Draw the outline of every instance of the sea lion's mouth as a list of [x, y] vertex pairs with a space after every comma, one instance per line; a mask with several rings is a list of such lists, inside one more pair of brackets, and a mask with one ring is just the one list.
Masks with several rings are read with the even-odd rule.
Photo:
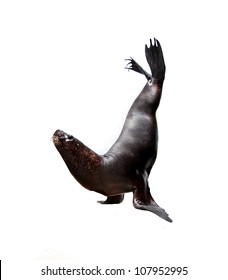
[[65, 133], [64, 132], [60, 130], [56, 130], [52, 137], [52, 140], [54, 144], [59, 145], [61, 144], [61, 139], [62, 139], [66, 138], [64, 137]]
[[61, 142], [58, 136], [54, 135], [53, 135], [51, 139], [52, 140], [54, 144], [58, 145], [62, 143]]

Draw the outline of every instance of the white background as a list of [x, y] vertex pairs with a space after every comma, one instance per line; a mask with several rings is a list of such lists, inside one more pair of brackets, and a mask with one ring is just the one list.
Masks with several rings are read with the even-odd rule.
[[[0, 205], [0, 257], [3, 263], [3, 279], [41, 279], [40, 268], [47, 265], [72, 267], [94, 265], [120, 267], [132, 269], [136, 266], [188, 266], [190, 275], [171, 279], [226, 279], [227, 253], [227, 145], [228, 141], [227, 124], [227, 62], [227, 1], [41, 1], [1, 1], [0, 8], [0, 80], [1, 160]], [[119, 205], [101, 205], [96, 203], [103, 196], [85, 190], [73, 179], [50, 139], [55, 130], [59, 128], [75, 136], [98, 153], [105, 153], [118, 136], [128, 109], [145, 84], [145, 77], [125, 70], [125, 58], [131, 56], [148, 70], [144, 54], [144, 45], [154, 36], [161, 42], [167, 67], [162, 99], [158, 112], [160, 138], [158, 158], [150, 176], [151, 191], [157, 202], [169, 213], [174, 223], [168, 223], [149, 212], [139, 211], [132, 206], [132, 194], [127, 194], [123, 203]], [[145, 275], [136, 279], [147, 279]]]

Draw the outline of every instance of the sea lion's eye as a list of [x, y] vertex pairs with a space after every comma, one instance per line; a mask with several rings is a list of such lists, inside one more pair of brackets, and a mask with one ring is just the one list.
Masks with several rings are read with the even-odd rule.
[[66, 142], [70, 141], [74, 141], [72, 140], [74, 139], [72, 135], [70, 135], [66, 138]]

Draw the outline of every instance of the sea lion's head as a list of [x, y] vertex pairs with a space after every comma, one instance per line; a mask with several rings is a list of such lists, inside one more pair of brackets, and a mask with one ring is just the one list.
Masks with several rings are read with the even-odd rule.
[[60, 130], [56, 130], [54, 134], [53, 135], [52, 140], [54, 144], [58, 150], [72, 150], [74, 149], [76, 144], [77, 144], [78, 140], [71, 135], [64, 132], [65, 131]]

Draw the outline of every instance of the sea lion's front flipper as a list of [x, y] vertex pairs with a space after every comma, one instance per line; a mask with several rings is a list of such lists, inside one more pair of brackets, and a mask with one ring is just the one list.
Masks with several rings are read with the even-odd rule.
[[121, 195], [108, 196], [106, 200], [104, 201], [97, 201], [98, 203], [105, 204], [118, 204], [122, 202], [124, 198], [124, 194], [119, 194]]
[[142, 204], [137, 201], [135, 198], [133, 204], [135, 208], [142, 210], [146, 210], [152, 212], [160, 217], [165, 220], [169, 222], [173, 222], [172, 221], [169, 217], [169, 216], [164, 209], [157, 205], [156, 201], [155, 203], [154, 201], [149, 204]]
[[165, 210], [162, 208], [156, 203], [151, 195], [150, 190], [147, 179], [148, 179], [148, 175], [145, 173], [140, 176], [138, 173], [138, 177], [133, 191], [133, 204], [136, 209], [145, 210], [152, 212], [168, 222], [172, 222]]

